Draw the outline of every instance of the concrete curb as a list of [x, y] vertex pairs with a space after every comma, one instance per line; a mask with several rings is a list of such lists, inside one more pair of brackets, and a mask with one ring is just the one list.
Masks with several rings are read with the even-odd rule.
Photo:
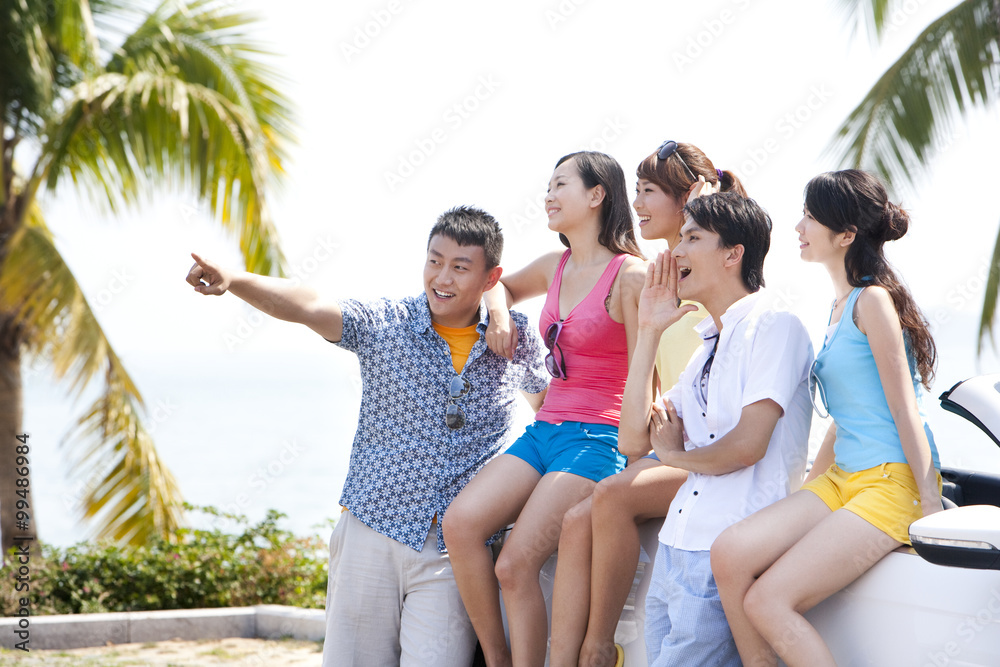
[[28, 617], [28, 628], [20, 626], [22, 619], [17, 617], [0, 618], [0, 647], [12, 649], [26, 638], [30, 641], [25, 647], [36, 650], [81, 648], [111, 644], [164, 641], [174, 639], [186, 640], [238, 638], [288, 638], [318, 641], [325, 637], [325, 611], [277, 605], [259, 605], [251, 607], [35, 616]]

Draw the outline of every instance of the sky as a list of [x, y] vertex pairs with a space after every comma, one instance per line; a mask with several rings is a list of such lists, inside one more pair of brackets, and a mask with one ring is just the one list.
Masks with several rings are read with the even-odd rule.
[[[298, 144], [291, 147], [286, 178], [269, 203], [292, 274], [330, 297], [400, 296], [419, 293], [427, 231], [441, 212], [460, 203], [480, 206], [496, 216], [506, 232], [505, 267], [513, 271], [543, 252], [561, 247], [546, 223], [541, 201], [556, 159], [581, 148], [605, 151], [621, 162], [631, 189], [636, 165], [666, 139], [694, 143], [722, 168], [734, 171], [775, 222], [765, 273], [768, 288], [780, 290], [819, 342], [834, 293], [823, 268], [800, 262], [794, 226], [801, 216], [803, 186], [815, 174], [837, 168], [827, 149], [838, 126], [887, 67], [927, 24], [955, 3], [931, 0], [897, 3], [886, 38], [876, 46], [843, 15], [834, 1], [740, 0], [698, 3], [579, 0], [489, 3], [382, 0], [345, 3], [249, 0], [231, 3], [263, 16], [255, 34], [275, 51], [296, 116]], [[106, 333], [144, 393], [163, 457], [175, 468], [190, 465], [183, 441], [218, 432], [211, 465], [239, 458], [240, 442], [269, 426], [234, 402], [252, 380], [255, 366], [286, 398], [334, 392], [332, 380], [357, 382], [356, 363], [303, 328], [264, 319], [231, 295], [215, 299], [195, 294], [184, 282], [192, 251], [234, 267], [240, 263], [237, 241], [214, 226], [205, 204], [166, 184], [144, 209], [114, 218], [67, 186], [43, 195], [42, 204], [59, 248], [82, 286]], [[995, 110], [975, 110], [941, 138], [917, 187], [895, 193], [912, 217], [910, 234], [886, 249], [933, 326], [941, 356], [932, 398], [962, 378], [1000, 369], [994, 353], [975, 359], [975, 335], [987, 266], [1000, 223], [1000, 204], [982, 191], [1000, 178], [1000, 123]], [[54, 385], [43, 362], [29, 366], [24, 428], [58, 441], [87, 404]], [[955, 434], [952, 461], [1000, 471], [1000, 452], [935, 408], [931, 423]], [[70, 514], [49, 522], [61, 537], [81, 534]], [[269, 456], [281, 458], [281, 430], [308, 427], [279, 422]], [[194, 503], [211, 496], [210, 490], [184, 484], [185, 496]], [[350, 428], [355, 412], [338, 405], [337, 428]], [[72, 479], [72, 466], [63, 462], [49, 477]], [[643, 242], [649, 255], [664, 248], [664, 243]], [[334, 480], [325, 491], [331, 503], [340, 490]], [[522, 308], [532, 316], [542, 307], [538, 299]], [[346, 466], [348, 445], [340, 443], [337, 457]]]

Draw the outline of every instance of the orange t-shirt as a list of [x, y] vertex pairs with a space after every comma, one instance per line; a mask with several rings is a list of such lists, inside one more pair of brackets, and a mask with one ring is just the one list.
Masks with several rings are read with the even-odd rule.
[[476, 325], [459, 328], [447, 327], [432, 321], [433, 328], [449, 345], [454, 369], [456, 373], [461, 373], [473, 346], [479, 340], [480, 336]]

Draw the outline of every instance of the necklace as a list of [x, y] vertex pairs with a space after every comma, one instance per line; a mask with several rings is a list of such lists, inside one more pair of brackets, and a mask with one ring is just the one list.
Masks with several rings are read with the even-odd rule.
[[849, 296], [851, 292], [850, 291], [848, 292], [842, 296], [835, 299], [832, 310], [836, 310], [836, 309], [841, 302], [848, 296]]

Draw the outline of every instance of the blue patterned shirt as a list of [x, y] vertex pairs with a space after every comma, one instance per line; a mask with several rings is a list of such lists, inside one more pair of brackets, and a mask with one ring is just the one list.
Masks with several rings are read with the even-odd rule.
[[[449, 386], [455, 373], [448, 344], [433, 328], [425, 294], [400, 300], [384, 299], [368, 302], [342, 299], [343, 333], [337, 345], [358, 355], [362, 380], [362, 394], [360, 412], [346, 480], [340, 502], [369, 527], [420, 552], [434, 516], [441, 517], [455, 496], [504, 444], [512, 424], [519, 390], [537, 394], [547, 386], [548, 376], [542, 362], [542, 344], [538, 334], [521, 313], [512, 313], [518, 328], [519, 344], [512, 362], [488, 350], [484, 337], [488, 319], [486, 306], [480, 305], [479, 340], [474, 344], [461, 374], [470, 382], [472, 391], [457, 401], [466, 415], [466, 425], [454, 431], [445, 425], [445, 412], [450, 401]], [[437, 529], [438, 551], [446, 551], [439, 521]]]

